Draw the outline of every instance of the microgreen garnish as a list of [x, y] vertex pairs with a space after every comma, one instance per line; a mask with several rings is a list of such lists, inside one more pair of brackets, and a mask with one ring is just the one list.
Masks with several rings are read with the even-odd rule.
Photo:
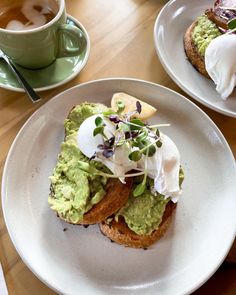
[[113, 114], [109, 116], [109, 119], [110, 121], [116, 123], [114, 124], [118, 124], [120, 121], [121, 123], [121, 121], [118, 115], [114, 114]]
[[106, 135], [104, 133], [104, 128], [106, 125], [101, 117], [97, 116], [99, 117], [96, 117], [95, 122], [96, 127], [93, 132], [93, 136], [97, 136], [95, 135], [101, 134], [102, 136], [106, 138]]
[[107, 117], [111, 115], [116, 115], [116, 112], [111, 109], [107, 109], [109, 110], [103, 112], [103, 116]]
[[104, 126], [98, 126], [100, 127], [96, 127], [93, 132], [93, 136], [95, 136], [99, 134], [104, 135], [105, 138], [104, 130]]
[[[144, 173], [145, 171], [144, 176], [142, 182], [137, 185], [133, 192], [133, 196], [136, 197], [137, 197], [143, 194], [147, 186], [147, 156], [145, 159], [145, 169]], [[149, 148], [148, 149], [149, 151]]]
[[139, 114], [141, 113], [142, 109], [141, 103], [138, 101], [136, 101], [136, 109]]
[[97, 116], [95, 120], [95, 124], [98, 128], [98, 126], [105, 126], [105, 124], [103, 120], [99, 115], [98, 118]]
[[109, 178], [119, 178], [130, 177], [134, 177], [142, 175], [146, 174], [145, 173], [144, 171], [122, 175], [110, 174], [103, 172], [97, 169], [92, 165], [86, 162], [81, 161], [77, 161], [78, 166], [78, 170], [79, 169], [89, 174], [96, 175], [98, 175]]
[[138, 151], [140, 150], [136, 150], [132, 152], [129, 154], [129, 159], [133, 161], [135, 161], [135, 162], [140, 160], [142, 156], [142, 152]]
[[123, 101], [119, 100], [119, 102], [118, 100], [116, 104], [118, 109], [117, 110], [117, 114], [120, 115], [123, 111], [125, 109], [125, 105]]
[[105, 140], [103, 144], [99, 144], [98, 147], [98, 149], [103, 150], [102, 155], [106, 158], [107, 158], [111, 157], [114, 153], [113, 147], [114, 145], [115, 137], [113, 136], [109, 139]]
[[145, 126], [144, 122], [139, 119], [131, 119], [130, 122], [126, 123], [129, 124], [130, 124], [131, 131], [132, 130], [139, 130], [144, 126]]
[[144, 193], [144, 192], [146, 188], [146, 180], [144, 179], [141, 183], [137, 185], [133, 192], [133, 196], [135, 197], [139, 196]]
[[[142, 113], [142, 105], [138, 100], [136, 103], [136, 109], [128, 113], [124, 113], [125, 105], [121, 100], [117, 102], [117, 111], [109, 110], [105, 112], [100, 116], [96, 117], [95, 122], [96, 127], [93, 132], [93, 135], [101, 134], [103, 139], [103, 143], [98, 145], [98, 150], [91, 159], [98, 158], [102, 156], [106, 158], [110, 158], [114, 155], [116, 148], [126, 145], [129, 150], [128, 160], [135, 162], [140, 161], [144, 156], [147, 162], [147, 157], [152, 157], [156, 152], [157, 148], [160, 148], [162, 144], [160, 132], [158, 128], [164, 126], [169, 126], [169, 124], [149, 125], [138, 118], [133, 118], [134, 115]], [[134, 195], [137, 196], [143, 193], [146, 187], [147, 169], [146, 167], [144, 171], [131, 174], [119, 175], [114, 175], [106, 174], [106, 176], [115, 178], [120, 177], [129, 177], [133, 176], [144, 175], [143, 181], [139, 184], [137, 186], [134, 191]], [[105, 176], [104, 172], [97, 170], [93, 167], [90, 172], [91, 173]], [[89, 169], [88, 165], [83, 167], [82, 163], [80, 169], [89, 173]], [[110, 130], [110, 124], [114, 125], [113, 133]], [[107, 136], [108, 131], [111, 133], [110, 138]]]
[[229, 29], [232, 30], [236, 29], [236, 18], [234, 18], [230, 20], [227, 24]]
[[[156, 145], [159, 149], [162, 145], [162, 142], [159, 140], [156, 142]], [[158, 128], [156, 131], [156, 135], [159, 139], [160, 138], [160, 132]]]

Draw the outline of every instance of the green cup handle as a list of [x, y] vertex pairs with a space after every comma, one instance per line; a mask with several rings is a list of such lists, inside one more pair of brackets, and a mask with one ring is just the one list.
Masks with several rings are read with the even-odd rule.
[[82, 53], [86, 46], [86, 39], [84, 33], [77, 27], [67, 24], [61, 24], [58, 31], [59, 37], [57, 54], [57, 58], [70, 56], [74, 56], [78, 55]]

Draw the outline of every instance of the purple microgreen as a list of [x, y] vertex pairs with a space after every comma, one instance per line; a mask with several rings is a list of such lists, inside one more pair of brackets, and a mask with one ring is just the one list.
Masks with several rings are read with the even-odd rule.
[[111, 138], [107, 140], [108, 143], [111, 148], [114, 144], [115, 140], [115, 136], [112, 136]]
[[138, 101], [136, 101], [136, 111], [140, 114], [142, 110], [142, 108], [141, 103]]
[[125, 133], [125, 139], [127, 140], [132, 138], [132, 135], [130, 131], [126, 132]]
[[136, 162], [140, 160], [142, 156], [142, 153], [138, 150], [136, 150], [134, 151], [129, 154], [129, 156], [128, 156], [131, 161], [135, 161]]
[[128, 131], [126, 132], [125, 133], [125, 139], [131, 139], [131, 140], [135, 139], [138, 135], [139, 133], [136, 131]]
[[108, 158], [112, 156], [113, 156], [114, 152], [112, 149], [104, 149], [103, 153], [102, 153], [104, 157]]
[[119, 124], [117, 123], [122, 122], [122, 120], [120, 120], [119, 116], [114, 114], [113, 114], [109, 116], [109, 119], [110, 121], [116, 123], [114, 124]]

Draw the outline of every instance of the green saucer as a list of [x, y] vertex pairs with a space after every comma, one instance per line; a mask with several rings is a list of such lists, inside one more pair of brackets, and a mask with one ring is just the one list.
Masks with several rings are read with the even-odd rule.
[[[42, 69], [36, 70], [31, 70], [15, 65], [19, 71], [29, 83], [36, 91], [41, 91], [51, 89], [66, 83], [75, 77], [83, 68], [87, 62], [90, 50], [90, 42], [89, 37], [87, 32], [80, 22], [71, 16], [69, 14], [67, 17], [67, 23], [75, 25], [81, 29], [84, 33], [84, 47], [82, 52], [80, 55], [72, 57], [59, 58], [53, 63], [47, 67]], [[22, 92], [24, 91], [20, 85], [6, 63], [2, 60], [0, 60], [0, 87], [15, 91]]]

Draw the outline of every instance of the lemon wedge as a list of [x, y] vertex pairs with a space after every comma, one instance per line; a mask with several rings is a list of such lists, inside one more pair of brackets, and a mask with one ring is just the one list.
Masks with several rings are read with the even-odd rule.
[[125, 108], [123, 112], [124, 113], [128, 113], [133, 111], [136, 110], [136, 102], [139, 101], [141, 105], [141, 114], [137, 113], [134, 115], [135, 117], [140, 119], [141, 120], [145, 120], [149, 118], [154, 115], [157, 110], [152, 106], [147, 103], [140, 100], [132, 96], [122, 92], [118, 93], [113, 94], [111, 101], [111, 107], [115, 112], [118, 109], [117, 104], [120, 101], [124, 102]]

